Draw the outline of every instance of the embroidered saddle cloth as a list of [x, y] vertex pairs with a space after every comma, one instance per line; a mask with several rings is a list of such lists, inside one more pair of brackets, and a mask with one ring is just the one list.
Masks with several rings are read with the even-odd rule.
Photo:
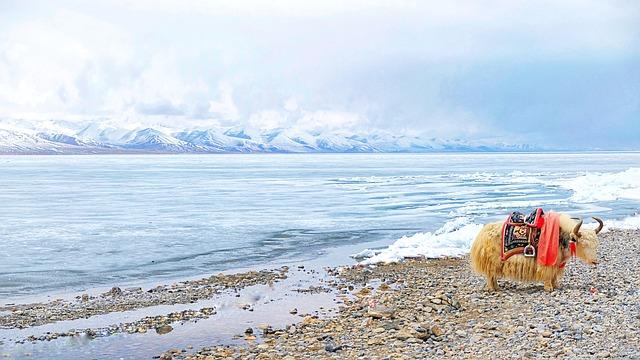
[[544, 213], [542, 209], [538, 208], [526, 216], [522, 213], [518, 212], [512, 212], [505, 221], [502, 228], [502, 237], [501, 258], [503, 262], [511, 256], [517, 254], [523, 254], [530, 257], [536, 257], [540, 235], [540, 230], [544, 224]]

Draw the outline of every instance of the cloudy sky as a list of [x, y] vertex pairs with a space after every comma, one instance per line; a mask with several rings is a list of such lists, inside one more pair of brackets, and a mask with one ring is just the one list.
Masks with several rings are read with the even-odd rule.
[[289, 127], [314, 130], [359, 130], [383, 129], [399, 133], [443, 137], [521, 139], [542, 145], [640, 148], [640, 2], [636, 1], [319, 1], [23, 1], [0, 0], [0, 118], [85, 120], [90, 119], [128, 124], [157, 124], [178, 128], [236, 125], [255, 128]]

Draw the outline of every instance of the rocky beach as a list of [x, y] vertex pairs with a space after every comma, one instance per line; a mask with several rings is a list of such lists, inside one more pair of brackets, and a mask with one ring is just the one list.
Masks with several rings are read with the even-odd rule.
[[488, 1], [98, 0], [0, 0], [0, 360], [227, 360], [600, 359], [640, 359], [640, 0]]
[[[149, 288], [115, 288], [103, 294], [79, 294], [72, 299], [26, 304], [4, 304], [0, 307], [1, 355], [7, 358], [50, 358], [38, 348], [54, 342], [63, 348], [82, 337], [84, 344], [98, 343], [109, 338], [119, 339], [108, 346], [120, 346], [119, 358], [199, 359], [306, 359], [329, 358], [362, 359], [467, 358], [640, 358], [640, 278], [639, 274], [640, 230], [610, 230], [600, 235], [599, 266], [591, 267], [574, 260], [569, 264], [560, 289], [548, 294], [540, 285], [500, 281], [501, 291], [492, 293], [484, 290], [484, 279], [472, 272], [467, 258], [410, 259], [400, 263], [366, 267], [352, 266], [312, 269], [300, 265], [234, 274], [220, 274], [205, 278]], [[100, 326], [70, 328], [78, 321], [132, 312], [158, 308], [153, 316], [129, 316], [126, 321]], [[154, 349], [165, 348], [154, 353], [127, 353], [127, 343], [143, 343], [146, 339], [164, 339]], [[282, 290], [276, 295], [245, 302], [242, 290], [260, 286]], [[211, 302], [221, 296], [227, 296], [234, 309], [226, 316], [220, 302]], [[95, 353], [87, 358], [112, 358]], [[213, 336], [220, 328], [230, 330]], [[196, 334], [205, 334], [196, 341]]]

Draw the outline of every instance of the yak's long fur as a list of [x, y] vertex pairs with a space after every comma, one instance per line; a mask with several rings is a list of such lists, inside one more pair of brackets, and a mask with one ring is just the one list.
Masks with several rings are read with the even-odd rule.
[[[550, 291], [558, 287], [558, 282], [564, 273], [564, 268], [560, 268], [560, 264], [565, 263], [571, 256], [568, 247], [561, 245], [567, 243], [577, 222], [565, 214], [560, 214], [560, 243], [557, 260], [554, 266], [543, 266], [538, 264], [535, 258], [531, 258], [520, 255], [513, 255], [505, 261], [501, 261], [502, 231], [503, 222], [490, 223], [485, 225], [475, 239], [471, 248], [470, 258], [473, 269], [477, 272], [486, 276], [489, 290], [498, 290], [497, 278], [506, 278], [526, 282], [544, 282], [546, 290]], [[597, 238], [589, 234], [582, 243], [578, 242], [578, 256], [588, 257], [593, 252], [580, 248], [585, 247], [597, 246]], [[582, 259], [588, 262], [595, 263], [593, 259]]]

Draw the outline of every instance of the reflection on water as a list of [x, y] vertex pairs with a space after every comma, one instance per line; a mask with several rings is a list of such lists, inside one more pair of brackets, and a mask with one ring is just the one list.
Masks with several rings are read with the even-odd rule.
[[[66, 321], [24, 329], [0, 330], [0, 357], [7, 357], [13, 359], [32, 358], [68, 360], [77, 359], [150, 359], [171, 348], [191, 348], [198, 349], [215, 344], [245, 344], [246, 340], [241, 336], [248, 327], [253, 328], [258, 342], [262, 341], [258, 328], [259, 324], [268, 324], [275, 328], [283, 328], [298, 321], [306, 314], [325, 316], [333, 312], [340, 303], [334, 292], [322, 292], [311, 295], [295, 291], [297, 289], [305, 289], [327, 279], [323, 271], [304, 271], [291, 269], [288, 278], [273, 285], [254, 285], [241, 290], [237, 293], [231, 291], [212, 299], [190, 304], [164, 305], [124, 312], [118, 312], [70, 321]], [[90, 339], [85, 336], [59, 338], [52, 341], [25, 342], [24, 344], [16, 344], [15, 340], [20, 340], [32, 335], [38, 336], [47, 332], [65, 332], [71, 329], [104, 328], [110, 325], [126, 322], [132, 322], [147, 316], [163, 315], [188, 309], [199, 309], [206, 307], [216, 307], [216, 314], [207, 319], [200, 319], [196, 322], [175, 322], [170, 325], [174, 328], [171, 332], [161, 335], [152, 330], [145, 333], [121, 333], [110, 336]], [[251, 305], [251, 311], [242, 309], [243, 305]], [[298, 314], [291, 314], [289, 310], [296, 307]], [[322, 312], [317, 311], [322, 307]]]

